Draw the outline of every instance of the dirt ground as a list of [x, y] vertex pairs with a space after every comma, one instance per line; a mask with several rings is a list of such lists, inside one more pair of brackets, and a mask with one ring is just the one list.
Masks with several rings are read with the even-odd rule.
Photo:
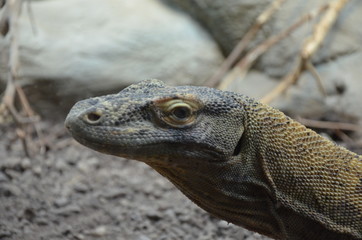
[[188, 239], [192, 240], [225, 239], [246, 239], [250, 240], [259, 239], [268, 239], [213, 217], [199, 208], [184, 196], [164, 178], [143, 163], [99, 154], [82, 146], [71, 139], [61, 124], [46, 124], [42, 125], [48, 150], [45, 155], [39, 155], [30, 159], [25, 157], [20, 141], [16, 140], [14, 127], [0, 127], [0, 240], [40, 240], [81, 239], [137, 240]]

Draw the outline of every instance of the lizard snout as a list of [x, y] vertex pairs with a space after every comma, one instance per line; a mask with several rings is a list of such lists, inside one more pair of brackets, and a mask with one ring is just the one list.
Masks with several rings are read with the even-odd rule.
[[65, 121], [65, 126], [72, 134], [77, 129], [82, 126], [85, 127], [88, 125], [98, 125], [102, 122], [104, 118], [104, 114], [102, 110], [92, 107], [92, 108], [85, 111], [83, 111], [76, 106], [70, 111]]

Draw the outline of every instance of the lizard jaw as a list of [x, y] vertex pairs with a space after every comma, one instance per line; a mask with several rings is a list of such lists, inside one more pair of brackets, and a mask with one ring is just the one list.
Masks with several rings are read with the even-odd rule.
[[[100, 152], [107, 154], [141, 161], [147, 163], [155, 163], [163, 165], [173, 162], [172, 164], [185, 164], [185, 158], [192, 158], [204, 159], [208, 162], [221, 162], [224, 158], [224, 154], [206, 145], [196, 149], [203, 149], [204, 152], [195, 153], [194, 149], [186, 142], [184, 146], [181, 144], [175, 144], [169, 140], [169, 141], [156, 137], [151, 140], [145, 134], [148, 128], [142, 129], [137, 129], [129, 126], [119, 127], [116, 129], [110, 126], [93, 126], [84, 121], [82, 115], [77, 112], [74, 113], [70, 112], [65, 121], [65, 127], [75, 140], [83, 145]], [[169, 155], [173, 155], [173, 159], [170, 159]], [[175, 154], [179, 151], [179, 155]], [[146, 151], [147, 155], [144, 154]]]

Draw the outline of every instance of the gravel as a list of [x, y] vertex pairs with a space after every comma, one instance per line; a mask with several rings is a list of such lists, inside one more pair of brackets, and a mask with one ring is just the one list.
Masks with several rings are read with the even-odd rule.
[[15, 239], [33, 240], [45, 239], [50, 240], [69, 239], [80, 240], [85, 239], [124, 240], [158, 240], [187, 239], [194, 240], [225, 239], [229, 240], [236, 239], [268, 239], [211, 216], [194, 204], [164, 178], [143, 163], [100, 154], [86, 148], [72, 140], [63, 128], [62, 124], [56, 124], [44, 123], [43, 128], [48, 151], [43, 155], [35, 155], [30, 158], [25, 158], [20, 141], [12, 141], [15, 137], [15, 129], [11, 127], [0, 127], [0, 156], [0, 240], [6, 240]]

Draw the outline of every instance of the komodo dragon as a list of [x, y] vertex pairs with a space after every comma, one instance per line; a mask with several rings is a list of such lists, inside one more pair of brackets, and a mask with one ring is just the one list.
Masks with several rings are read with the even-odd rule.
[[76, 103], [67, 117], [65, 124], [74, 138], [81, 143], [100, 152], [138, 160], [147, 164], [169, 180], [197, 205], [214, 215], [224, 220], [276, 239], [338, 240], [355, 239], [362, 239], [362, 157], [341, 147], [336, 145], [275, 109], [242, 95], [210, 88], [190, 86], [168, 87], [158, 80], [147, 80], [128, 87], [116, 94], [88, 99]]

